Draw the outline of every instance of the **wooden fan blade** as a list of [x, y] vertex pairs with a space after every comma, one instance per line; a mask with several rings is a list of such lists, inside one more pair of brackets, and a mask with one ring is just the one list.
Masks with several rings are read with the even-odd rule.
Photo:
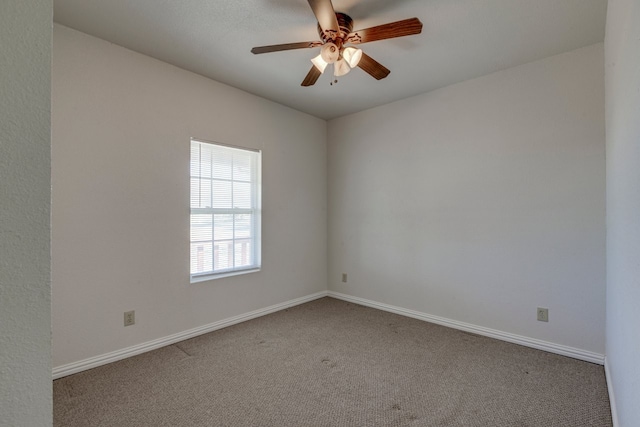
[[356, 44], [364, 43], [405, 36], [420, 34], [422, 30], [423, 25], [417, 17], [390, 23], [355, 31], [349, 34], [345, 42]]
[[281, 51], [297, 49], [310, 48], [316, 47], [322, 45], [322, 42], [318, 41], [312, 42], [302, 42], [283, 44], [255, 47], [250, 50], [254, 54], [260, 54]]
[[331, 0], [307, 0], [322, 30], [332, 39], [339, 33], [339, 25]]
[[357, 66], [366, 72], [376, 79], [380, 80], [386, 77], [390, 74], [390, 70], [385, 67], [363, 52], [362, 57]]
[[322, 73], [314, 66], [312, 66], [312, 67], [301, 84], [301, 86], [305, 86], [305, 87], [314, 85]]

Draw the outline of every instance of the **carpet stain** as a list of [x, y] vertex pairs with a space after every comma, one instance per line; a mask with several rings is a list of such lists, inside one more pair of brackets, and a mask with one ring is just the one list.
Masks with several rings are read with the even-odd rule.
[[323, 358], [321, 361], [323, 364], [331, 368], [333, 368], [337, 367], [337, 363], [326, 358]]
[[401, 409], [401, 408], [400, 404], [396, 404], [398, 403], [392, 405], [392, 409], [395, 410], [400, 411]]

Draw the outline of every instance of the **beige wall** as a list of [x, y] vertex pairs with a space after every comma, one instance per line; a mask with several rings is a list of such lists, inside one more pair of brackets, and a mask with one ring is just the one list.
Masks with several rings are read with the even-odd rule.
[[614, 414], [618, 419], [620, 427], [630, 427], [640, 425], [640, 262], [640, 3], [636, 0], [609, 0], [608, 6], [605, 48], [607, 155], [607, 342], [606, 350], [610, 379], [610, 388]]
[[[53, 235], [52, 239], [53, 321], [53, 356], [54, 368], [175, 334], [245, 313], [326, 290], [326, 122], [59, 25], [54, 27], [53, 88]], [[262, 272], [189, 284], [189, 137], [263, 149]], [[136, 310], [136, 326], [123, 327], [123, 311]]]
[[50, 150], [50, 75], [52, 2], [43, 0], [1, 0], [0, 5], [0, 426], [46, 426], [52, 423], [51, 381], [50, 258]]
[[[328, 122], [329, 193], [329, 290], [456, 321], [591, 352], [603, 356], [605, 343], [605, 157], [603, 44], [597, 44]], [[549, 307], [549, 324], [536, 321], [536, 307]], [[348, 283], [341, 283], [342, 272], [348, 273]]]

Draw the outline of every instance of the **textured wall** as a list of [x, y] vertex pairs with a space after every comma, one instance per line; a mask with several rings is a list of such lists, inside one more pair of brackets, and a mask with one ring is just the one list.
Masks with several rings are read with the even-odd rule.
[[640, 219], [640, 3], [636, 0], [609, 0], [605, 46], [607, 159], [607, 360], [620, 427], [631, 427], [640, 425]]
[[51, 424], [50, 295], [50, 75], [52, 3], [45, 0], [1, 0], [0, 5], [0, 426], [45, 426]]
[[[331, 290], [463, 322], [604, 354], [605, 288], [605, 173], [603, 45], [598, 44], [510, 69], [329, 122], [329, 286]], [[550, 323], [536, 322], [536, 306], [549, 307]], [[341, 283], [341, 272], [348, 273], [349, 283]]]
[[[54, 26], [53, 86], [52, 203], [53, 360], [56, 367], [195, 328], [265, 307], [326, 290], [326, 122], [62, 26]], [[189, 284], [189, 161], [190, 137], [263, 149], [262, 268], [261, 272]], [[136, 325], [123, 327], [123, 311], [136, 310]]]

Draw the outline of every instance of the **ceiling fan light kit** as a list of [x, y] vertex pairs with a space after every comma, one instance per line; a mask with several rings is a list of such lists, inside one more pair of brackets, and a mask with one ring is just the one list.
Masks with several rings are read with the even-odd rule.
[[322, 41], [314, 41], [255, 47], [250, 52], [258, 54], [296, 49], [322, 47], [319, 55], [311, 59], [313, 66], [303, 81], [301, 86], [312, 86], [330, 63], [334, 65], [334, 76], [339, 77], [348, 73], [352, 68], [359, 67], [377, 80], [381, 80], [389, 75], [389, 70], [359, 49], [346, 44], [359, 44], [392, 38], [420, 34], [422, 30], [422, 24], [418, 18], [413, 18], [381, 25], [353, 32], [353, 19], [344, 13], [335, 12], [331, 0], [307, 0], [318, 22], [318, 32]]
[[351, 69], [356, 67], [362, 57], [362, 50], [352, 47], [343, 48], [340, 52], [334, 43], [329, 42], [322, 46], [320, 55], [311, 59], [312, 63], [320, 73], [323, 73], [326, 68], [329, 64], [334, 64], [334, 76], [339, 77], [345, 75], [350, 72]]
[[319, 72], [323, 73], [326, 68], [329, 64], [322, 58], [322, 54], [319, 54], [319, 55], [311, 59], [311, 61]]
[[362, 50], [357, 48], [352, 47], [348, 47], [343, 50], [342, 56], [347, 63], [348, 63], [351, 68], [355, 68], [361, 60], [362, 56]]
[[347, 74], [351, 69], [347, 63], [344, 59], [341, 59], [335, 63], [334, 66], [334, 75], [335, 77], [339, 77]]
[[321, 51], [321, 57], [326, 63], [331, 64], [335, 62], [339, 59], [340, 55], [340, 51], [337, 45], [331, 42], [327, 42], [322, 46]]

